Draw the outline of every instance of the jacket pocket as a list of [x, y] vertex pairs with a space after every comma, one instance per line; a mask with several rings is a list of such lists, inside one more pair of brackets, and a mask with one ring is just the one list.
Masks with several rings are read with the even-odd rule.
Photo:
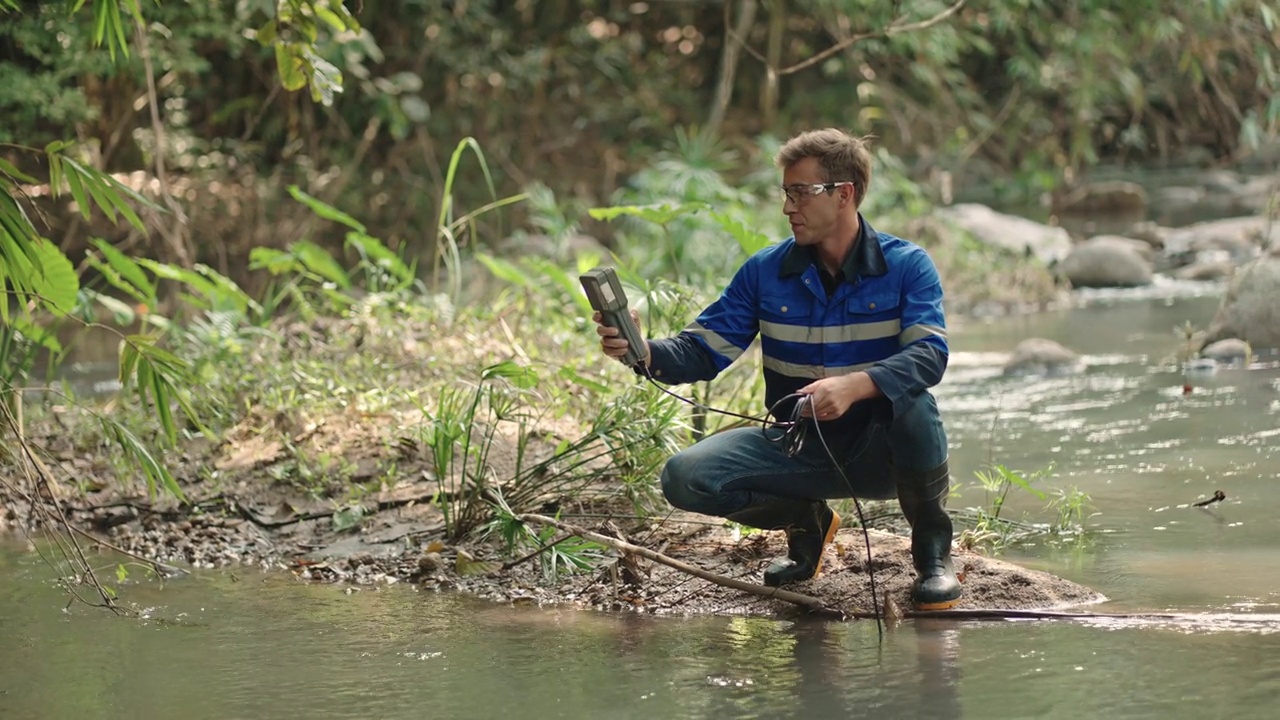
[[761, 320], [770, 322], [803, 325], [809, 322], [810, 313], [812, 300], [789, 295], [762, 295], [759, 302], [758, 313]]
[[880, 293], [853, 297], [847, 301], [847, 312], [852, 315], [869, 316], [898, 317], [899, 313], [898, 309], [902, 298], [896, 293]]

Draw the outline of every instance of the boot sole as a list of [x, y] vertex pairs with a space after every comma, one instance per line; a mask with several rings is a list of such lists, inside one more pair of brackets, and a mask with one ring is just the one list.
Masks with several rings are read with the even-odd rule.
[[953, 600], [935, 603], [913, 603], [915, 609], [923, 611], [932, 611], [949, 610], [959, 603], [959, 598]]
[[825, 548], [833, 542], [841, 525], [841, 517], [832, 509], [832, 520], [824, 537], [822, 551], [820, 553], [813, 577], [817, 577], [821, 573], [823, 562], [823, 557], [825, 554]]

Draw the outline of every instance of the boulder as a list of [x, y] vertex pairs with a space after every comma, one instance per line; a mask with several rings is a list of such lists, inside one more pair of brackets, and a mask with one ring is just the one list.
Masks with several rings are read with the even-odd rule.
[[1213, 360], [1221, 364], [1234, 364], [1247, 365], [1252, 359], [1252, 350], [1248, 342], [1235, 338], [1231, 338], [1215, 342], [1203, 348], [1199, 353], [1201, 357]]
[[1061, 265], [1058, 271], [1069, 280], [1074, 287], [1136, 287], [1150, 285], [1153, 281], [1153, 264], [1133, 245], [1139, 241], [1111, 236], [1101, 236], [1077, 245]]
[[1124, 236], [1144, 241], [1155, 249], [1163, 249], [1165, 245], [1165, 239], [1170, 230], [1152, 221], [1141, 221], [1131, 225]]
[[1015, 348], [1003, 367], [1003, 374], [1008, 375], [1047, 375], [1054, 376], [1078, 373], [1084, 366], [1077, 353], [1054, 341], [1042, 338], [1029, 338], [1019, 343]]
[[1229, 285], [1222, 302], [1206, 336], [1207, 344], [1234, 337], [1246, 341], [1254, 348], [1280, 349], [1280, 257], [1268, 254], [1238, 269]]
[[1119, 235], [1098, 235], [1087, 239], [1086, 243], [1108, 244], [1128, 247], [1150, 262], [1155, 260], [1157, 248], [1145, 240]]
[[1021, 217], [1000, 213], [984, 205], [972, 203], [963, 203], [937, 210], [940, 217], [972, 235], [981, 242], [1023, 254], [1033, 255], [1046, 265], [1052, 265], [1065, 259], [1071, 250], [1071, 237], [1065, 229], [1047, 225]]
[[1095, 213], [1108, 214], [1137, 214], [1145, 212], [1147, 205], [1147, 193], [1141, 185], [1127, 181], [1103, 181], [1086, 184], [1071, 191], [1057, 200], [1054, 209], [1061, 214], [1091, 214]]
[[1280, 223], [1272, 223], [1264, 216], [1246, 216], [1198, 223], [1169, 231], [1165, 238], [1165, 251], [1171, 255], [1193, 255], [1202, 252], [1220, 250], [1228, 252], [1235, 261], [1244, 262], [1257, 256], [1271, 242], [1280, 241]]
[[1214, 281], [1229, 278], [1233, 275], [1237, 267], [1236, 263], [1228, 259], [1206, 259], [1195, 261], [1190, 265], [1178, 269], [1172, 274], [1176, 278], [1181, 280], [1200, 281]]

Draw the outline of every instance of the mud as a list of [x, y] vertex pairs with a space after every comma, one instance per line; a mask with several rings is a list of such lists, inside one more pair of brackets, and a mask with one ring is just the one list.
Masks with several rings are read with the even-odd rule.
[[[299, 581], [364, 586], [408, 581], [427, 591], [463, 593], [496, 602], [580, 607], [586, 609], [663, 614], [730, 614], [772, 616], [796, 613], [797, 607], [777, 599], [759, 597], [697, 578], [663, 564], [604, 551], [590, 570], [553, 574], [548, 554], [506, 553], [497, 543], [472, 541], [455, 544], [444, 541], [444, 518], [424, 498], [427, 488], [410, 486], [377, 501], [383, 509], [368, 513], [356, 527], [342, 530], [333, 510], [302, 512], [282, 499], [273, 508], [261, 502], [241, 502], [219, 493], [182, 508], [172, 504], [153, 504], [139, 498], [92, 504], [93, 494], [63, 500], [69, 519], [119, 548], [175, 566], [243, 573], [248, 567], [292, 573]], [[640, 545], [722, 576], [758, 583], [766, 566], [786, 552], [784, 535], [774, 532], [743, 535], [714, 518], [684, 514], [653, 521], [602, 520], [609, 507], [591, 507], [588, 521], [566, 513], [562, 517], [585, 528]], [[872, 612], [872, 577], [882, 604], [886, 592], [900, 608], [909, 608], [909, 589], [914, 576], [907, 537], [872, 529], [872, 560], [869, 574], [863, 531], [845, 527], [826, 551], [822, 572], [816, 578], [787, 588], [822, 600], [828, 607], [846, 612]], [[1052, 609], [1090, 604], [1105, 600], [1097, 592], [1061, 578], [974, 553], [955, 551], [954, 558], [965, 591], [959, 609]], [[22, 498], [0, 497], [7, 524], [30, 528], [34, 522]]]

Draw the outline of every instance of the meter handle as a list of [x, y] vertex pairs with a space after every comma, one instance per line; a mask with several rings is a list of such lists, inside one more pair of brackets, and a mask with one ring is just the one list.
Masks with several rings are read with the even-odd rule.
[[630, 367], [634, 367], [642, 363], [647, 355], [643, 339], [628, 309], [624, 308], [620, 311], [601, 311], [602, 320], [603, 324], [618, 329], [621, 337], [627, 341], [629, 346], [626, 355], [622, 357], [623, 363]]

